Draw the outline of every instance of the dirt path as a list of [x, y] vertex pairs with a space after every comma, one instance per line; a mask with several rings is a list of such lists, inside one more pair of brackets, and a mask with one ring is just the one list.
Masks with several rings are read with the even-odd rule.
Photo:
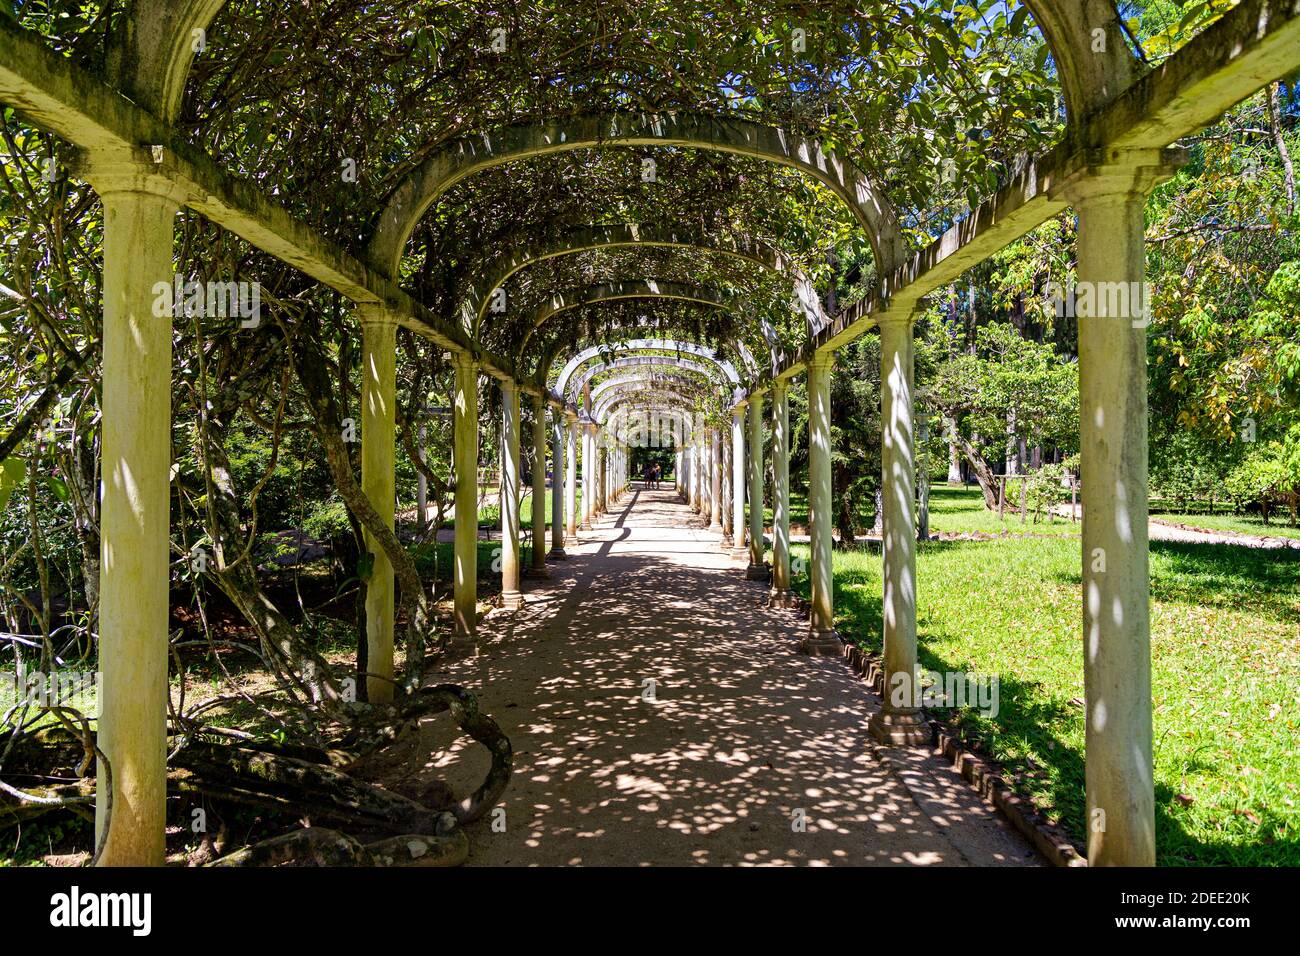
[[[670, 491], [634, 493], [552, 569], [552, 579], [527, 585], [527, 606], [515, 615], [493, 614], [482, 626], [489, 638], [483, 654], [449, 664], [440, 678], [466, 683], [510, 736], [516, 751], [515, 775], [503, 799], [504, 833], [488, 818], [471, 826], [472, 865], [907, 864], [924, 865], [1043, 865], [1030, 846], [941, 761], [926, 755], [876, 748], [865, 731], [873, 700], [840, 660], [806, 658], [793, 650], [803, 625], [791, 612], [763, 608], [764, 587], [745, 580], [740, 568]], [[451, 779], [458, 793], [483, 765], [481, 754], [459, 742], [424, 772]], [[806, 822], [805, 833], [791, 827], [797, 810]], [[642, 696], [653, 679], [653, 701]]]
[[[1234, 545], [1244, 547], [1268, 549], [1289, 548], [1300, 549], [1300, 539], [1271, 536], [1260, 536], [1234, 532], [1213, 531], [1186, 526], [1156, 518], [1149, 518], [1148, 533], [1149, 540]], [[1057, 515], [1070, 518], [1070, 506], [1062, 505], [1055, 509]], [[1082, 516], [1082, 507], [1078, 507], [1078, 515]]]

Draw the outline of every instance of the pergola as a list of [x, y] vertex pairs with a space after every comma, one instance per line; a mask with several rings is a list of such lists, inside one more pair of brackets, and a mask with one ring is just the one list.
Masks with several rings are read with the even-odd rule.
[[[1176, 142], [1300, 63], [1300, 0], [1245, 0], [1154, 70], [1130, 50], [1112, 0], [1025, 0], [1053, 55], [1066, 110], [1065, 134], [1057, 145], [1023, 162], [1007, 183], [923, 249], [910, 248], [894, 202], [873, 176], [808, 135], [743, 119], [688, 113], [600, 112], [480, 130], [423, 149], [374, 216], [366, 241], [346, 249], [177, 134], [176, 125], [195, 53], [192, 37], [222, 12], [223, 0], [133, 0], [128, 6], [107, 79], [98, 78], [11, 21], [0, 18], [0, 101], [77, 149], [76, 174], [96, 189], [104, 206], [102, 571], [100, 629], [103, 688], [98, 744], [112, 762], [112, 821], [102, 862], [157, 865], [163, 858], [166, 764], [171, 327], [153, 316], [154, 285], [171, 274], [175, 214], [185, 206], [350, 300], [363, 331], [362, 487], [390, 528], [394, 517], [396, 329], [404, 326], [450, 353], [454, 362], [455, 628], [458, 641], [474, 642], [480, 377], [496, 380], [503, 407], [501, 488], [503, 605], [520, 606], [520, 397], [532, 405], [534, 566], [545, 571], [545, 467], [550, 410], [553, 474], [550, 559], [622, 495], [628, 481], [627, 419], [635, 408], [655, 409], [682, 424], [678, 469], [684, 494], [736, 550], [747, 547], [750, 576], [765, 576], [763, 428], [771, 427], [775, 507], [770, 602], [785, 607], [790, 597], [789, 383], [808, 374], [812, 623], [803, 649], [837, 654], [831, 575], [830, 383], [836, 350], [874, 328], [880, 332], [883, 440], [884, 665], [887, 685], [917, 670], [912, 330], [923, 298], [1067, 207], [1078, 214], [1078, 278], [1081, 283], [1141, 283], [1144, 272], [1143, 199], [1182, 162]], [[496, 167], [581, 149], [691, 148], [793, 168], [841, 201], [873, 252], [877, 280], [870, 294], [838, 314], [826, 315], [811, 282], [780, 248], [740, 233], [724, 241], [691, 226], [593, 225], [512, 250], [475, 269], [454, 315], [439, 314], [401, 284], [401, 263], [414, 231], [451, 188]], [[1148, 595], [1146, 341], [1142, 314], [1082, 320], [1078, 342], [1081, 407], [1083, 628], [1087, 708], [1086, 775], [1090, 863], [1148, 865], [1155, 857]], [[493, 297], [518, 274], [577, 253], [639, 246], [712, 253], [750, 263], [786, 283], [807, 335], [790, 350], [765, 326], [769, 353], [756, 363], [742, 340], [724, 344], [728, 353], [647, 327], [584, 349], [549, 331], [568, 310], [665, 299], [736, 316], [746, 305], [732, 290], [639, 274], [618, 274], [580, 288], [560, 289], [492, 341]], [[394, 571], [378, 547], [376, 557], [366, 599], [372, 702], [392, 694]], [[869, 731], [880, 741], [907, 745], [929, 738], [918, 711], [887, 698]], [[705, 395], [723, 395], [730, 422], [699, 420], [696, 408]], [[575, 508], [578, 467], [583, 480], [582, 515]], [[100, 788], [100, 821], [110, 794]]]

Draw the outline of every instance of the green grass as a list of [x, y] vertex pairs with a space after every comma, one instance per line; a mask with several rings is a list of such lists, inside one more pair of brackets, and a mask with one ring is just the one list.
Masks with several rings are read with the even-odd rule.
[[[795, 525], [806, 525], [808, 520], [808, 505], [806, 492], [797, 491], [792, 489], [790, 493], [790, 524]], [[764, 520], [765, 526], [771, 526], [774, 520], [774, 513], [771, 506], [764, 506]]]
[[997, 512], [986, 509], [979, 488], [951, 487], [944, 484], [932, 484], [930, 491], [930, 533], [956, 534], [964, 533], [1056, 535], [1065, 537], [1078, 535], [1080, 526], [1068, 518], [1054, 517], [1044, 514], [1036, 524], [1031, 511], [1022, 524], [1018, 510], [1019, 504], [1018, 491], [1009, 489], [1003, 517], [999, 518]]
[[[1162, 865], [1300, 865], [1300, 650], [1300, 555], [1212, 545], [1154, 542], [1151, 551], [1151, 609], [1158, 860]], [[1000, 540], [928, 542], [918, 552], [919, 658], [925, 668], [999, 675], [1000, 712], [990, 719], [971, 711], [944, 712], [1019, 777], [1021, 787], [1080, 843], [1084, 841], [1084, 730], [1083, 693], [1079, 547], [1078, 540], [1010, 537]], [[878, 550], [835, 554], [836, 623], [844, 636], [879, 651], [881, 629], [881, 583]], [[956, 521], [971, 521], [960, 495], [944, 494], [935, 512], [956, 504]], [[795, 587], [807, 594], [807, 576], [796, 578]], [[791, 551], [806, 560], [806, 546]]]

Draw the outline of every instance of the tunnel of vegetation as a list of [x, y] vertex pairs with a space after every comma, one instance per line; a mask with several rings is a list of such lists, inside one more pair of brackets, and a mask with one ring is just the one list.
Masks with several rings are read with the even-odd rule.
[[[115, 201], [128, 167], [179, 209], [165, 285], [183, 293], [171, 316], [167, 504], [166, 781], [170, 820], [185, 831], [198, 809], [221, 820], [190, 849], [191, 862], [461, 862], [468, 851], [462, 826], [490, 811], [510, 779], [511, 744], [465, 689], [424, 678], [474, 627], [481, 601], [518, 593], [518, 553], [502, 573], [478, 531], [499, 517], [480, 495], [480, 469], [532, 479], [532, 514], [543, 508], [548, 410], [568, 442], [578, 428], [618, 435], [638, 407], [731, 436], [764, 395], [789, 406], [778, 456], [759, 430], [747, 432], [757, 469], [727, 456], [739, 495], [725, 513], [743, 538], [746, 481], [762, 550], [764, 500], [803, 489], [810, 434], [826, 435], [822, 476], [838, 547], [889, 521], [889, 363], [915, 329], [917, 474], [923, 487], [937, 460], [999, 507], [996, 458], [1037, 474], [1031, 489], [1053, 504], [1080, 451], [1079, 322], [1055, 314], [1046, 290], [1070, 284], [1079, 270], [1063, 181], [1110, 162], [1093, 158], [1142, 125], [1117, 98], [1139, 80], [1156, 84], [1155, 162], [1146, 258], [1157, 291], [1150, 308], [1152, 480], [1171, 497], [1198, 498], [1225, 483], [1239, 508], [1295, 510], [1300, 481], [1300, 349], [1292, 332], [1300, 286], [1295, 239], [1295, 88], [1273, 82], [1219, 122], [1220, 112], [1293, 70], [1294, 6], [1247, 3], [1092, 0], [841, 2], [651, 0], [645, 3], [218, 0], [0, 3], [4, 159], [0, 192], [0, 548], [1, 660], [23, 674], [93, 671], [112, 653], [100, 502], [105, 432], [114, 416], [104, 366]], [[111, 805], [113, 754], [74, 695], [52, 707], [5, 703], [0, 756], [0, 828], [71, 815], [100, 823], [88, 853], [99, 862], [160, 862], [162, 836], [142, 852], [109, 839], [137, 807]], [[420, 721], [441, 713], [492, 753], [491, 770], [471, 794], [377, 786], [379, 768], [421, 746]], [[378, 479], [364, 442], [384, 428], [378, 395], [400, 451]], [[792, 376], [835, 354], [826, 404]], [[519, 550], [519, 514], [501, 497], [506, 549]], [[213, 309], [211, 283], [235, 283], [233, 304], [257, 310]], [[1206, 117], [1183, 109], [1179, 93], [1211, 88]], [[1251, 87], [1229, 46], [1263, 62]], [[546, 518], [522, 544], [540, 561]], [[1206, 76], [1177, 51], [1199, 40]], [[257, 820], [243, 846], [233, 835], [239, 813]], [[559, 506], [564, 444], [557, 438], [552, 457]], [[537, 427], [520, 449], [520, 400]], [[595, 491], [584, 445], [582, 505]], [[467, 445], [455, 433], [463, 416], [475, 431]]]

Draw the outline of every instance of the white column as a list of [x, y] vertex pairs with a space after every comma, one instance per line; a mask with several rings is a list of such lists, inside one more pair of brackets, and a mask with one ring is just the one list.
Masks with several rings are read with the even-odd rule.
[[568, 557], [564, 548], [568, 518], [571, 513], [571, 504], [566, 504], [570, 466], [566, 459], [569, 446], [568, 435], [570, 430], [567, 418], [563, 410], [556, 410], [553, 414], [553, 425], [551, 517], [551, 547], [548, 557], [554, 560], [564, 560]]
[[749, 454], [748, 458], [749, 498], [749, 565], [745, 576], [752, 580], [767, 580], [768, 573], [765, 563], [764, 526], [764, 469], [762, 424], [763, 398], [760, 394], [749, 397]]
[[711, 461], [711, 448], [709, 430], [702, 427], [697, 440], [697, 462], [700, 476], [699, 503], [698, 509], [700, 516], [707, 521], [711, 514], [711, 504], [709, 499], [711, 484], [709, 472]]
[[477, 621], [478, 499], [478, 379], [477, 366], [471, 355], [457, 354], [455, 358], [455, 390], [453, 416], [455, 481], [453, 593], [454, 640], [461, 643], [473, 640]]
[[833, 581], [831, 519], [832, 496], [830, 380], [834, 356], [828, 352], [815, 355], [808, 365], [809, 462], [810, 575], [811, 617], [809, 633], [801, 644], [801, 650], [809, 654], [840, 655], [844, 648], [833, 627]]
[[730, 513], [732, 529], [732, 547], [738, 557], [745, 553], [745, 505], [746, 485], [745, 410], [748, 403], [742, 402], [732, 410], [732, 442], [731, 461], [732, 499]]
[[583, 475], [582, 518], [581, 529], [589, 531], [593, 526], [592, 521], [595, 511], [596, 485], [595, 480], [596, 474], [594, 424], [589, 422], [582, 423], [583, 435], [582, 466]]
[[577, 479], [577, 434], [579, 427], [576, 415], [566, 410], [564, 417], [566, 453], [565, 511], [567, 544], [577, 543], [577, 526], [578, 522], [576, 485]]
[[1083, 612], [1086, 743], [1085, 767], [1089, 864], [1098, 865], [1151, 866], [1155, 864], [1155, 837], [1149, 620], [1146, 294], [1132, 294], [1145, 289], [1144, 198], [1160, 173], [1157, 158], [1150, 168], [1105, 169], [1080, 181], [1067, 191], [1078, 215], [1077, 275], [1081, 293], [1117, 288], [1129, 290], [1117, 315], [1104, 315], [1094, 306], [1078, 317], [1080, 394]]
[[710, 428], [708, 438], [709, 472], [709, 493], [708, 511], [710, 519], [710, 530], [722, 531], [721, 514], [721, 492], [722, 488], [721, 461], [721, 445], [719, 433], [716, 428]]
[[[394, 527], [395, 497], [395, 368], [396, 324], [381, 306], [362, 306], [359, 310], [363, 330], [362, 401], [362, 489], [372, 507], [390, 530]], [[393, 567], [386, 553], [367, 530], [364, 537], [366, 548], [373, 557], [370, 576], [366, 584], [367, 671], [377, 676], [367, 677], [367, 699], [374, 703], [387, 703], [393, 699], [395, 586]]]
[[732, 499], [730, 486], [732, 470], [731, 461], [731, 446], [730, 435], [725, 435], [720, 428], [718, 435], [720, 450], [720, 465], [719, 469], [720, 487], [719, 503], [720, 507], [721, 538], [720, 543], [723, 550], [730, 550], [732, 546], [732, 534], [731, 509]]
[[886, 314], [880, 318], [882, 403], [882, 505], [883, 625], [885, 696], [882, 710], [871, 717], [869, 730], [880, 741], [897, 745], [918, 745], [930, 742], [930, 731], [920, 712], [917, 679], [915, 564], [915, 459], [913, 425], [913, 382], [914, 348], [911, 316], [904, 314]]
[[[169, 474], [171, 462], [171, 315], [154, 315], [155, 284], [173, 285], [173, 226], [182, 196], [149, 170], [135, 168], [92, 171], [88, 174], [102, 200], [104, 212], [103, 254], [101, 587], [99, 617], [102, 690], [96, 740], [112, 767], [111, 820], [101, 866], [161, 866], [164, 862], [169, 634]], [[110, 789], [104, 785], [96, 793], [96, 838], [106, 825]]]
[[596, 515], [603, 515], [607, 509], [607, 452], [603, 434], [598, 434], [596, 438]]
[[512, 610], [519, 608], [523, 602], [520, 586], [520, 525], [519, 506], [520, 484], [520, 412], [518, 391], [514, 382], [503, 380], [500, 384], [503, 411], [500, 488], [502, 595], [502, 607]]
[[538, 395], [533, 397], [532, 434], [533, 456], [532, 485], [532, 530], [531, 573], [538, 577], [548, 577], [549, 573], [546, 567], [546, 428], [547, 402], [544, 396]]
[[772, 391], [773, 411], [773, 456], [774, 476], [773, 565], [769, 604], [775, 607], [789, 607], [792, 599], [790, 592], [789, 513], [789, 429], [787, 384], [783, 381], [774, 384]]

